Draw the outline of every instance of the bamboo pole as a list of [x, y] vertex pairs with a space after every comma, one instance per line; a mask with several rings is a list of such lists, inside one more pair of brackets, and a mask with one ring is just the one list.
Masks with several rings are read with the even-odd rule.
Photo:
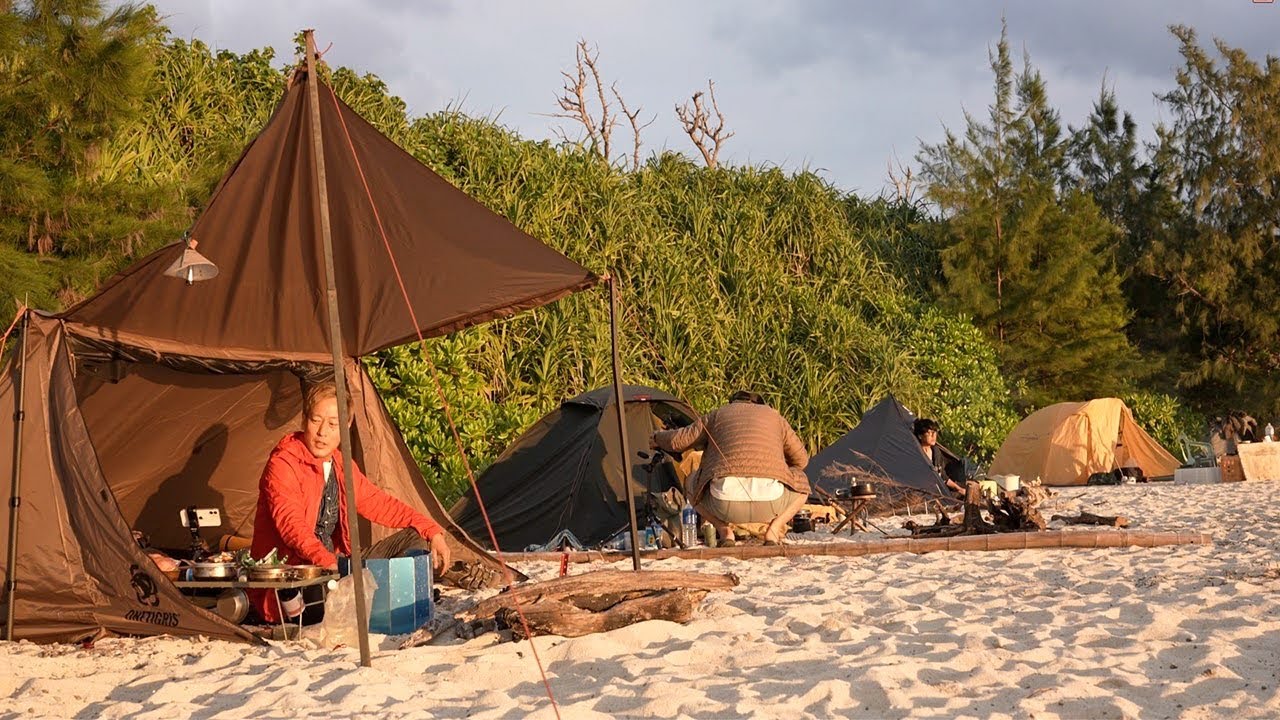
[[14, 435], [9, 522], [5, 591], [6, 597], [5, 640], [14, 641], [15, 601], [16, 597], [18, 536], [22, 454], [22, 432], [25, 419], [24, 403], [25, 389], [25, 369], [27, 353], [27, 341], [30, 310], [24, 309], [15, 365], [16, 369], [14, 427]]
[[[1212, 543], [1212, 536], [1202, 533], [1148, 532], [1097, 531], [1054, 531], [992, 534], [920, 539], [903, 538], [864, 542], [841, 542], [772, 546], [739, 546], [728, 548], [663, 549], [643, 552], [644, 557], [651, 560], [674, 558], [697, 560], [748, 559], [815, 556], [854, 557], [899, 552], [918, 554], [947, 551], [995, 551], [1074, 548], [1085, 549], [1128, 547], [1157, 547], [1183, 545], [1207, 545]], [[547, 552], [506, 554], [509, 562], [536, 561], [560, 561], [567, 553], [570, 563], [615, 562], [625, 558], [622, 554], [597, 551], [565, 553]]]
[[368, 612], [363, 586], [363, 561], [359, 535], [359, 527], [348, 408], [348, 394], [343, 361], [342, 334], [336, 283], [324, 156], [320, 125], [319, 84], [313, 29], [305, 30], [311, 130], [317, 182], [317, 201], [316, 205], [322, 240], [331, 352], [339, 416], [341, 452], [346, 494], [346, 511], [351, 550], [350, 563], [354, 589], [360, 664], [365, 667], [371, 667], [371, 660], [368, 633]]
[[618, 315], [618, 292], [615, 278], [611, 275], [608, 280], [610, 295], [610, 325], [614, 397], [621, 452], [621, 462], [628, 512], [633, 569], [638, 572], [641, 568], [639, 536], [631, 471], [631, 458], [625, 418], [625, 401], [621, 375], [621, 364], [619, 348], [617, 319]]

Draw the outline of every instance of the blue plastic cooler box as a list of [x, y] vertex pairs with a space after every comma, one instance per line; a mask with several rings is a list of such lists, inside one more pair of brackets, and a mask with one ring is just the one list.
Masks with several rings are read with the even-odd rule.
[[[364, 566], [370, 570], [377, 585], [370, 608], [369, 631], [377, 633], [394, 635], [411, 633], [433, 618], [434, 614], [432, 573], [432, 559], [430, 554], [420, 550], [416, 550], [404, 557], [384, 559], [364, 559]], [[340, 572], [345, 576], [349, 570], [349, 559], [342, 557], [340, 561]]]

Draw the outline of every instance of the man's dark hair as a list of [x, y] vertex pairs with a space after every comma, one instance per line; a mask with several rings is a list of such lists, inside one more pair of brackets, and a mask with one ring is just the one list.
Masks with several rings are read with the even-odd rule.
[[932, 430], [936, 432], [940, 432], [940, 428], [937, 422], [928, 418], [918, 418], [913, 423], [913, 435], [918, 438], [922, 438], [927, 431]]
[[739, 402], [746, 402], [763, 405], [765, 404], [765, 400], [760, 394], [746, 390], [740, 390], [733, 393], [730, 398], [730, 403]]

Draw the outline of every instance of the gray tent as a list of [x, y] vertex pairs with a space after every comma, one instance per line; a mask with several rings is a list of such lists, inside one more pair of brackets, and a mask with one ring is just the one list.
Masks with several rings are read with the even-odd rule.
[[[518, 552], [529, 545], [545, 543], [566, 529], [587, 546], [600, 543], [628, 524], [625, 481], [622, 474], [613, 387], [606, 387], [568, 399], [522, 434], [476, 481], [500, 548]], [[641, 386], [623, 387], [629, 446], [635, 450], [646, 449], [653, 430], [690, 424], [698, 415], [691, 407], [663, 391]], [[641, 466], [646, 462], [633, 452], [630, 464], [638, 514], [643, 510], [646, 491], [661, 492], [677, 482], [669, 463], [660, 464], [652, 475]], [[492, 544], [473, 490], [468, 492], [449, 511], [454, 521], [482, 545]]]
[[[847, 465], [858, 480], [878, 481], [891, 480], [895, 485], [933, 495], [946, 495], [941, 480], [924, 456], [911, 429], [916, 416], [891, 395], [864, 414], [859, 424], [831, 445], [812, 457], [806, 469], [811, 485], [833, 494], [840, 490], [848, 490], [851, 477], [836, 470]], [[948, 459], [947, 474], [951, 479], [964, 482], [964, 461], [943, 446], [943, 451]]]

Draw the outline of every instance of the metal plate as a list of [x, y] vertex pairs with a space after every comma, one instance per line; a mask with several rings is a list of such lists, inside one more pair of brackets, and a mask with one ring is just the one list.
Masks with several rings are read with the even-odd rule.
[[274, 566], [261, 566], [253, 567], [248, 569], [248, 579], [251, 581], [277, 581], [290, 580], [294, 578], [291, 567], [283, 565], [276, 565]]

